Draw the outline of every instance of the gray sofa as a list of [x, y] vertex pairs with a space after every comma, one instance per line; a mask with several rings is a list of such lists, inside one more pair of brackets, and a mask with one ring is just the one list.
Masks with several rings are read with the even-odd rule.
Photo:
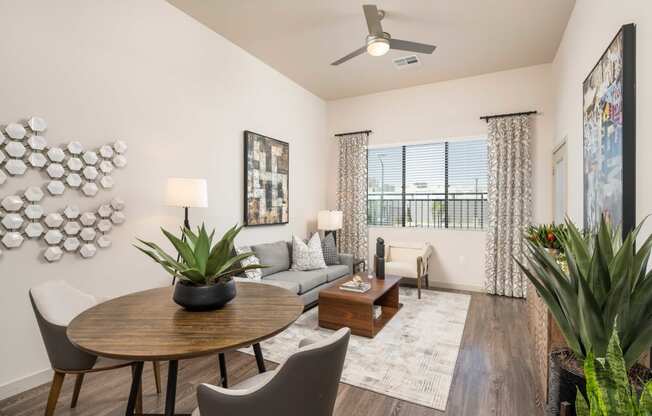
[[[262, 278], [261, 283], [273, 285], [287, 289], [299, 295], [306, 307], [316, 304], [319, 292], [323, 289], [333, 286], [338, 279], [352, 274], [353, 266], [353, 256], [349, 254], [339, 254], [340, 264], [327, 266], [327, 268], [307, 271], [296, 271], [290, 270], [292, 263], [292, 247], [291, 242], [279, 241], [278, 242], [259, 244], [250, 247], [261, 263], [270, 267], [262, 269]], [[252, 281], [243, 277], [237, 277], [236, 280], [243, 281]]]

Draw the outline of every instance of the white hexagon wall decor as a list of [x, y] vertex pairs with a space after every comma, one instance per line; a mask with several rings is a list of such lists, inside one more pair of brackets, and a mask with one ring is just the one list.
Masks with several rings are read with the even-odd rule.
[[74, 155], [82, 154], [83, 150], [83, 146], [80, 142], [76, 141], [73, 141], [68, 144], [67, 148], [70, 153]]
[[11, 213], [5, 215], [1, 222], [5, 229], [10, 230], [16, 230], [20, 229], [23, 224], [24, 220], [20, 214], [15, 213]]
[[26, 152], [26, 148], [23, 144], [19, 142], [11, 141], [5, 146], [5, 150], [7, 154], [11, 157], [16, 158], [20, 158], [24, 156]]
[[28, 125], [32, 131], [37, 132], [42, 132], [46, 130], [47, 128], [47, 123], [43, 118], [39, 117], [31, 117], [28, 122]]
[[8, 232], [3, 236], [2, 240], [1, 240], [5, 247], [10, 248], [16, 248], [21, 246], [24, 240], [23, 236], [18, 232]]
[[105, 233], [106, 233], [110, 231], [112, 227], [112, 223], [110, 220], [106, 219], [102, 219], [97, 223], [97, 228], [100, 232]]
[[82, 214], [80, 218], [80, 222], [85, 226], [89, 227], [95, 224], [97, 218], [95, 214], [91, 212], [86, 212]]
[[34, 186], [27, 188], [24, 194], [24, 196], [28, 201], [33, 202], [38, 202], [42, 200], [44, 196], [44, 194], [41, 188]]
[[45, 219], [45, 223], [48, 227], [53, 228], [57, 228], [61, 226], [64, 220], [64, 218], [58, 213], [51, 213], [47, 215]]
[[86, 196], [90, 197], [94, 196], [98, 193], [99, 189], [95, 183], [91, 182], [88, 182], [83, 185], [82, 190], [82, 191]]
[[37, 220], [41, 218], [44, 214], [44, 210], [42, 206], [40, 205], [34, 204], [30, 204], [24, 210], [26, 217], [32, 220]]
[[102, 235], [97, 239], [96, 244], [101, 248], [107, 248], [111, 246], [112, 242], [110, 238], [105, 235]]
[[23, 206], [23, 202], [20, 196], [14, 195], [10, 195], [3, 198], [0, 204], [6, 211], [13, 212], [20, 210]]
[[53, 162], [59, 163], [63, 161], [65, 157], [65, 153], [62, 149], [57, 147], [52, 147], [54, 148], [49, 149], [47, 153], [48, 158]]
[[67, 166], [71, 171], [75, 171], [75, 172], [79, 171], [84, 167], [83, 163], [80, 158], [75, 157], [71, 157], [67, 162]]
[[54, 262], [58, 261], [62, 258], [63, 252], [60, 247], [55, 246], [51, 246], [53, 247], [48, 247], [44, 252], [44, 256], [47, 261], [50, 262]]
[[79, 174], [75, 173], [70, 173], [66, 178], [66, 183], [71, 187], [76, 188], [80, 186], [82, 182], [82, 180]]
[[87, 259], [92, 257], [96, 254], [97, 250], [96, 246], [93, 244], [83, 244], [80, 250], [80, 253], [82, 257]]
[[86, 227], [81, 230], [80, 234], [79, 234], [82, 240], [89, 242], [94, 240], [96, 236], [96, 232], [94, 228]]
[[78, 188], [81, 194], [88, 197], [94, 197], [101, 188], [110, 189], [114, 187], [114, 178], [110, 175], [116, 168], [124, 168], [127, 163], [127, 144], [121, 140], [92, 149], [85, 150], [81, 142], [73, 141], [61, 146], [49, 146], [45, 134], [47, 123], [42, 117], [30, 117], [26, 124], [10, 123], [0, 131], [0, 186], [15, 176], [23, 175], [28, 168], [40, 170], [50, 178], [43, 188], [35, 186], [28, 187], [18, 195], [5, 195], [0, 197], [0, 246], [8, 248], [20, 247], [25, 238], [38, 239], [49, 246], [42, 253], [48, 262], [60, 261], [64, 252], [79, 252], [82, 258], [92, 258], [99, 248], [106, 248], [112, 245], [111, 239], [105, 234], [125, 221], [124, 209], [125, 203], [121, 198], [115, 198], [93, 210], [80, 215], [78, 207], [70, 206], [59, 212], [45, 212], [43, 202], [46, 193], [54, 196], [63, 195], [67, 187]]
[[56, 179], [62, 178], [64, 176], [65, 172], [64, 166], [58, 163], [52, 163], [47, 167], [46, 171], [51, 178]]
[[44, 232], [44, 228], [42, 224], [38, 222], [32, 222], [28, 223], [24, 230], [25, 234], [30, 238], [36, 238], [40, 237], [43, 233]]
[[82, 157], [84, 161], [87, 165], [95, 165], [98, 161], [98, 156], [96, 152], [92, 151], [86, 151], [83, 155]]
[[26, 130], [23, 125], [16, 123], [9, 123], [5, 129], [6, 135], [12, 139], [18, 140], [22, 140], [25, 136], [26, 132]]
[[59, 244], [62, 240], [63, 236], [62, 232], [57, 229], [52, 229], [48, 231], [47, 231], [44, 237], [44, 240], [50, 245], [55, 245]]
[[76, 235], [80, 232], [81, 228], [80, 224], [74, 221], [70, 221], [69, 223], [68, 221], [64, 227], [64, 231], [67, 235], [72, 236]]
[[67, 252], [73, 252], [77, 250], [81, 244], [78, 238], [74, 237], [69, 237], [64, 240], [63, 247]]
[[32, 152], [29, 156], [27, 160], [30, 165], [35, 168], [42, 168], [46, 166], [47, 162], [47, 160], [45, 156], [41, 153]]
[[18, 176], [23, 175], [26, 171], [27, 167], [24, 162], [20, 159], [10, 159], [5, 163], [5, 168], [8, 173], [13, 176]]
[[47, 143], [46, 139], [42, 136], [36, 135], [34, 135], [29, 137], [27, 141], [28, 145], [31, 149], [35, 151], [39, 151], [44, 150], [47, 145]]
[[58, 180], [53, 180], [53, 181], [48, 182], [47, 189], [51, 195], [61, 195], [63, 194], [65, 190], [65, 186], [63, 182]]

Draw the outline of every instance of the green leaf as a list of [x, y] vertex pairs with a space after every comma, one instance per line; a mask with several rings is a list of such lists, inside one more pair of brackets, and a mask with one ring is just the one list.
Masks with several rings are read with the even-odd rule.
[[197, 264], [192, 250], [186, 242], [178, 238], [166, 230], [162, 228], [161, 229], [162, 232], [175, 248], [183, 260], [186, 265], [193, 267]]
[[577, 389], [575, 407], [576, 415], [579, 416], [591, 416], [589, 408], [587, 403], [584, 397], [581, 393], [578, 387]]
[[640, 398], [639, 407], [641, 415], [652, 415], [652, 382], [648, 382], [645, 386], [643, 390]]
[[209, 238], [204, 225], [202, 223], [198, 236], [197, 241], [194, 252], [196, 261], [196, 268], [204, 275], [206, 275], [206, 268], [208, 262], [209, 256], [210, 245]]

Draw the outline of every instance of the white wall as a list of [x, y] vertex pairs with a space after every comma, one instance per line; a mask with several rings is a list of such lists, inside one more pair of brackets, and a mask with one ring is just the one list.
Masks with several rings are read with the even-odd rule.
[[[328, 102], [329, 132], [333, 133], [371, 129], [370, 145], [399, 144], [486, 135], [486, 123], [478, 118], [483, 115], [535, 110], [541, 113], [533, 118], [533, 153], [534, 219], [539, 222], [551, 220], [551, 163], [553, 121], [552, 92], [550, 65], [541, 65], [468, 78], [419, 86]], [[370, 228], [370, 257], [375, 246], [373, 242], [378, 235], [388, 240], [415, 241], [431, 241], [437, 254], [431, 262], [431, 282], [439, 286], [481, 290], [484, 280], [484, 257], [485, 233], [480, 231], [434, 230], [408, 230], [379, 227]], [[331, 175], [329, 203], [332, 208], [336, 205], [336, 182]], [[331, 150], [336, 161], [336, 146], [332, 143]]]
[[[627, 0], [616, 3], [608, 0], [577, 0], [552, 66], [556, 98], [555, 102], [556, 112], [555, 139], [559, 141], [567, 136], [568, 164], [568, 174], [569, 214], [577, 224], [583, 224], [583, 165], [582, 146], [583, 140], [582, 83], [622, 25], [629, 23], [636, 23], [636, 41], [637, 81], [636, 96], [637, 116], [636, 131], [637, 135], [636, 150], [636, 214], [638, 222], [652, 212], [652, 195], [649, 191], [652, 181], [652, 125], [649, 121], [652, 108], [652, 5], [649, 0]], [[647, 230], [652, 232], [652, 225], [648, 220]]]
[[[293, 232], [303, 236], [313, 227], [317, 211], [326, 207], [326, 174], [330, 163], [322, 157], [322, 148], [327, 145], [326, 103], [162, 0], [58, 1], [39, 0], [0, 1], [2, 20], [0, 27], [0, 125], [34, 115], [45, 117], [51, 126], [46, 135], [52, 145], [75, 139], [92, 148], [119, 138], [129, 143], [127, 169], [115, 173], [116, 186], [113, 192], [102, 192], [94, 199], [79, 198], [78, 193], [68, 190], [64, 197], [51, 198], [46, 205], [53, 210], [72, 202], [88, 210], [118, 194], [126, 200], [128, 222], [112, 231], [113, 247], [88, 261], [69, 255], [57, 264], [45, 264], [39, 256], [44, 247], [30, 240], [17, 250], [5, 251], [0, 260], [0, 334], [0, 398], [42, 380], [49, 365], [28, 301], [27, 288], [50, 279], [65, 279], [86, 291], [102, 295], [117, 295], [170, 282], [164, 272], [132, 247], [135, 237], [161, 240], [158, 226], [175, 227], [181, 220], [182, 210], [163, 207], [163, 190], [167, 176], [206, 177], [209, 184], [209, 208], [192, 210], [190, 219], [196, 224], [203, 220], [221, 231], [242, 220], [243, 130], [247, 129], [290, 142], [290, 225], [253, 228], [242, 232], [240, 242], [258, 242], [289, 238]], [[46, 182], [43, 176], [34, 171], [24, 178], [11, 180], [0, 187], [0, 196]]]

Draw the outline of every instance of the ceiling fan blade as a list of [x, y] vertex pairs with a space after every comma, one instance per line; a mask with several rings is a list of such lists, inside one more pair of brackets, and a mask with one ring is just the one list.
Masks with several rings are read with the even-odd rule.
[[363, 9], [365, 16], [369, 32], [369, 34], [374, 35], [379, 35], [383, 33], [383, 30], [381, 24], [378, 10], [376, 5], [363, 5]]
[[349, 60], [353, 58], [366, 52], [366, 46], [364, 46], [360, 48], [337, 60], [330, 64], [333, 66], [336, 66]]
[[432, 54], [436, 47], [437, 46], [426, 44], [396, 39], [389, 39], [391, 49], [401, 50], [426, 54]]

